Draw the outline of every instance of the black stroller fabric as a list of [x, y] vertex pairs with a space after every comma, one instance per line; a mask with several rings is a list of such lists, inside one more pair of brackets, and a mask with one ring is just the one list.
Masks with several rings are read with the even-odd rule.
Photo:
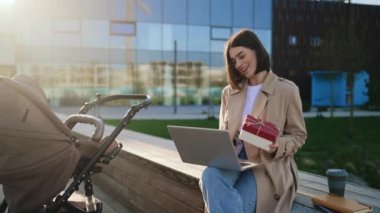
[[75, 147], [75, 143], [71, 140], [72, 136], [71, 130], [63, 124], [61, 120], [53, 113], [48, 104], [46, 97], [38, 85], [33, 82], [30, 78], [24, 75], [18, 75], [13, 78], [0, 77], [0, 184], [2, 184], [5, 197], [9, 207], [8, 212], [34, 212], [44, 204], [49, 203], [65, 186], [68, 181], [71, 177], [80, 157], [80, 152]]

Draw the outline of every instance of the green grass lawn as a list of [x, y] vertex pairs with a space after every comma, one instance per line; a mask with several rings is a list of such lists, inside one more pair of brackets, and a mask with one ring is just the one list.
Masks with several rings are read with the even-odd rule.
[[[301, 170], [323, 175], [327, 168], [344, 168], [350, 173], [361, 178], [367, 182], [369, 186], [380, 189], [380, 147], [379, 138], [380, 128], [375, 126], [380, 123], [380, 117], [366, 117], [364, 118], [355, 118], [355, 134], [353, 138], [348, 137], [349, 118], [312, 118], [306, 119], [306, 124], [308, 132], [308, 138], [305, 144], [300, 151], [296, 154], [295, 159], [300, 170]], [[165, 126], [170, 125], [192, 126], [199, 127], [218, 128], [218, 119], [208, 119], [206, 120], [131, 120], [127, 127], [128, 129], [169, 139], [171, 138]], [[107, 123], [115, 125], [119, 122], [114, 120], [108, 120]]]

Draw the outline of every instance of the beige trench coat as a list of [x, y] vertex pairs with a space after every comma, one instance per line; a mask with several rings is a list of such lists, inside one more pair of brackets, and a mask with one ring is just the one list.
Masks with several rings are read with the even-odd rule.
[[[249, 144], [245, 143], [245, 147], [249, 161], [262, 162], [262, 165], [252, 169], [256, 178], [257, 186], [257, 200], [256, 213], [269, 212], [290, 212], [292, 203], [296, 194], [297, 184], [297, 168], [293, 156], [305, 142], [307, 134], [302, 110], [302, 106], [298, 88], [293, 82], [278, 77], [270, 70], [265, 79], [261, 91], [258, 95], [252, 111], [252, 115], [276, 124], [280, 131], [280, 136], [278, 139], [278, 151], [274, 154], [270, 154], [263, 150]], [[232, 140], [241, 127], [247, 89], [247, 84], [245, 83], [243, 89], [239, 91], [227, 86], [223, 89], [221, 102], [219, 128], [228, 130]]]

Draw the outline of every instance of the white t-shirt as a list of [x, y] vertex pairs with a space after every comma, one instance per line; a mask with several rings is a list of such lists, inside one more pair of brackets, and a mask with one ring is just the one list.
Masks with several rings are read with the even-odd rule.
[[[243, 113], [242, 122], [240, 128], [241, 131], [242, 126], [247, 115], [251, 113], [256, 100], [257, 95], [258, 95], [261, 90], [262, 84], [252, 86], [248, 85], [247, 90], [244, 109]], [[239, 153], [242, 149], [243, 145], [242, 141], [238, 140], [236, 140], [237, 144], [236, 145], [236, 152]]]

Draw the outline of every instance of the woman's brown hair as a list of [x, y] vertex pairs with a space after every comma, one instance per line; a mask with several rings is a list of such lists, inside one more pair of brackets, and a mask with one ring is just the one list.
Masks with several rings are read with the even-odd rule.
[[255, 50], [257, 59], [257, 65], [256, 74], [263, 71], [270, 71], [270, 62], [269, 55], [255, 33], [248, 29], [242, 29], [237, 33], [230, 38], [226, 43], [224, 51], [225, 63], [226, 68], [227, 72], [227, 78], [232, 88], [240, 90], [242, 86], [241, 83], [245, 80], [234, 66], [228, 53], [231, 47], [245, 47], [250, 49]]

